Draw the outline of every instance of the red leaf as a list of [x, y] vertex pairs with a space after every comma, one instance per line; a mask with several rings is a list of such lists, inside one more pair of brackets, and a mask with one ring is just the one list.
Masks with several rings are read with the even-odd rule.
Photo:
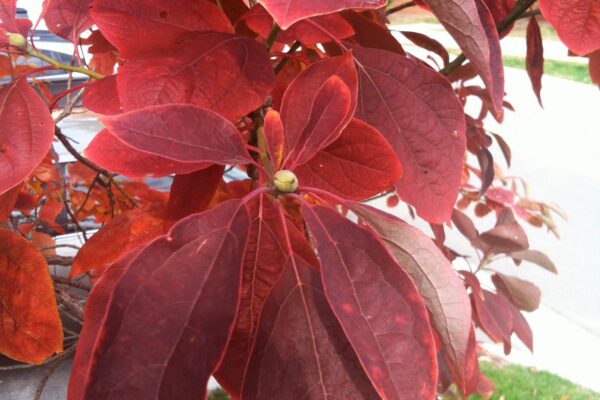
[[527, 261], [533, 263], [542, 267], [547, 270], [556, 274], [558, 273], [557, 269], [553, 262], [543, 253], [539, 251], [535, 250], [525, 250], [521, 251], [513, 252], [509, 254], [512, 259], [523, 261]]
[[434, 39], [424, 34], [417, 32], [405, 31], [401, 31], [402, 34], [412, 42], [418, 46], [425, 49], [430, 51], [438, 55], [442, 60], [445, 67], [449, 62], [449, 55], [445, 47], [441, 43]]
[[526, 346], [533, 353], [533, 334], [529, 325], [527, 321], [520, 311], [513, 307], [510, 309], [513, 313], [513, 331], [517, 336]]
[[115, 115], [122, 112], [121, 106], [117, 89], [117, 77], [113, 75], [104, 78], [94, 83], [87, 88], [82, 98], [82, 102], [85, 107], [94, 112], [105, 115]]
[[[306, 45], [314, 45], [318, 43], [325, 43], [333, 41], [332, 36], [338, 39], [344, 39], [353, 35], [355, 31], [350, 24], [338, 14], [331, 14], [314, 17], [306, 21], [299, 21], [286, 30], [280, 31], [275, 40], [284, 43], [290, 44], [297, 40]], [[273, 19], [260, 4], [254, 7], [244, 16], [244, 20], [250, 29], [258, 33], [262, 37], [267, 39], [273, 26]]]
[[432, 223], [441, 223], [449, 221], [461, 181], [463, 162], [466, 145], [464, 112], [450, 85], [441, 75], [422, 65], [392, 53], [374, 49], [354, 48], [354, 54], [357, 59], [360, 85], [357, 117], [363, 119], [381, 132], [395, 151], [404, 169], [403, 177], [396, 183], [397, 192], [402, 199], [415, 207], [421, 217]]
[[350, 121], [356, 107], [357, 85], [356, 73], [350, 53], [343, 56], [326, 59], [314, 63], [300, 73], [289, 86], [284, 95], [281, 108], [281, 119], [284, 125], [285, 139], [285, 154], [283, 167], [290, 169], [311, 159], [317, 152], [333, 142], [340, 135], [342, 130]]
[[363, 15], [353, 11], [346, 11], [341, 14], [352, 26], [354, 28], [355, 34], [351, 39], [356, 43], [363, 47], [376, 48], [393, 52], [403, 56], [406, 55], [402, 47], [398, 41], [385, 26], [383, 26], [375, 22]]
[[502, 252], [509, 253], [526, 249], [529, 247], [527, 236], [523, 229], [518, 223], [513, 221], [505, 224], [501, 224], [492, 229], [482, 233], [479, 235], [476, 246], [486, 251], [490, 251], [498, 253]]
[[190, 173], [207, 167], [211, 164], [202, 162], [198, 163], [179, 162], [162, 157], [137, 150], [120, 141], [112, 135], [106, 130], [102, 130], [94, 138], [84, 152], [85, 156], [98, 165], [110, 171], [132, 178], [138, 178], [152, 175], [157, 177], [170, 175], [174, 173]]
[[321, 283], [319, 274], [300, 259], [293, 262], [289, 262], [263, 308], [252, 354], [247, 366], [244, 378], [243, 400], [299, 399], [303, 398], [328, 400], [339, 399], [358, 400], [379, 398], [365, 374], [354, 352], [328, 303]]
[[60, 353], [63, 349], [63, 333], [61, 321], [59, 317], [52, 280], [48, 272], [48, 266], [42, 254], [26, 240], [14, 233], [0, 229], [0, 314], [2, 318], [2, 329], [0, 329], [0, 353], [19, 361], [31, 364], [39, 364], [55, 353]]
[[468, 363], [467, 347], [471, 328], [471, 305], [462, 281], [457, 274], [450, 263], [432, 240], [417, 229], [390, 215], [354, 202], [351, 206], [352, 210], [374, 230], [382, 240], [387, 249], [398, 263], [411, 277], [423, 299], [431, 317], [431, 321], [439, 336], [443, 345], [443, 349], [453, 370], [458, 376], [457, 383], [463, 392], [470, 374], [465, 369]]
[[500, 273], [496, 273], [492, 275], [492, 280], [498, 292], [502, 293], [518, 308], [525, 311], [531, 312], [537, 309], [540, 305], [541, 293], [540, 289], [532, 283], [512, 276], [508, 276]]
[[162, 105], [148, 107], [119, 115], [101, 118], [100, 121], [105, 125], [109, 132], [127, 144], [141, 151], [166, 158], [170, 160], [187, 163], [207, 163], [228, 164], [247, 163], [252, 161], [239, 132], [234, 125], [216, 113], [207, 109], [190, 105]]
[[217, 190], [219, 184], [223, 178], [224, 167], [219, 165], [214, 165], [205, 169], [189, 174], [178, 174], [174, 177], [169, 196], [165, 217], [167, 228], [177, 221], [189, 215], [204, 211], [209, 205]]
[[402, 175], [402, 168], [393, 150], [380, 133], [369, 125], [354, 118], [335, 142], [319, 152], [309, 161], [294, 170], [299, 180], [302, 185], [320, 188], [350, 200], [363, 200], [383, 191], [392, 185]]
[[484, 82], [490, 95], [495, 116], [500, 120], [503, 114], [502, 105], [504, 94], [504, 73], [499, 39], [493, 19], [489, 11], [481, 0], [423, 0], [453, 37]]
[[6, 219], [10, 216], [16, 204], [22, 185], [23, 184], [19, 184], [6, 192], [0, 195], [0, 225], [2, 225]]
[[114, 262], [124, 254], [164, 233], [163, 225], [164, 205], [157, 205], [149, 208], [141, 208], [125, 212], [114, 218], [93, 235], [78, 252], [74, 260], [70, 273], [70, 278], [93, 270], [94, 276], [99, 276]]
[[503, 296], [495, 294], [483, 289], [484, 299], [472, 293], [470, 296], [474, 306], [474, 315], [480, 326], [483, 330], [490, 338], [494, 342], [510, 341], [510, 337], [512, 333], [513, 321], [512, 312], [510, 308], [510, 304]]
[[0, 126], [11, 128], [0, 130], [0, 195], [17, 185], [26, 178], [45, 157], [51, 147], [54, 131], [54, 123], [45, 103], [28, 84], [26, 79], [20, 78], [0, 89]]
[[264, 138], [266, 143], [267, 151], [272, 162], [275, 170], [279, 170], [283, 159], [284, 131], [283, 125], [279, 113], [273, 109], [269, 109], [266, 114], [264, 120]]
[[[496, 26], [500, 25], [506, 18], [515, 5], [515, 0], [483, 0], [483, 1], [489, 10], [492, 16]], [[501, 38], [507, 35], [511, 31], [514, 24], [512, 24], [500, 33]]]
[[[4, 28], [8, 32], [14, 33], [19, 32], [18, 26], [15, 20], [16, 14], [16, 0], [0, 0], [0, 28]], [[1, 31], [0, 34], [4, 34]]]
[[49, 30], [55, 34], [68, 40], [77, 45], [81, 34], [86, 30], [92, 26], [94, 22], [89, 15], [89, 8], [94, 0], [45, 0], [44, 5], [45, 8], [44, 19]]
[[125, 58], [149, 52], [159, 53], [171, 47], [191, 32], [207, 31], [232, 32], [232, 28], [225, 14], [215, 5], [205, 0], [197, 0], [192, 2], [185, 0], [133, 0], [125, 2], [121, 0], [94, 0], [90, 12], [94, 21], [108, 40], [120, 50], [120, 55]]
[[93, 358], [93, 362], [85, 375], [84, 389], [70, 394], [71, 399], [101, 399], [122, 397], [157, 398], [187, 398], [192, 393], [199, 398], [205, 398], [208, 378], [219, 363], [230, 335], [238, 304], [242, 257], [248, 232], [248, 216], [240, 201], [231, 201], [209, 211], [186, 218], [174, 226], [168, 235], [160, 237], [144, 248], [128, 265], [116, 284], [105, 313], [98, 337], [91, 354], [81, 355]]
[[471, 241], [473, 241], [479, 234], [473, 223], [471, 219], [463, 213], [457, 209], [454, 209], [452, 216], [452, 222], [456, 227], [465, 237]]
[[600, 86], [600, 50], [597, 50], [589, 55], [589, 74], [592, 80], [596, 85]]
[[372, 233], [341, 216], [337, 211], [321, 206], [311, 206], [304, 205], [303, 209], [307, 225], [315, 240], [326, 297], [371, 381], [382, 398], [391, 399], [409, 398], [434, 399], [436, 395], [437, 369], [434, 342], [424, 303], [409, 275], [398, 265]]
[[540, 29], [535, 16], [532, 16], [529, 21], [527, 28], [527, 47], [526, 66], [527, 72], [531, 81], [533, 89], [539, 101], [540, 105], [542, 105], [541, 94], [542, 82], [542, 78], [544, 71], [544, 65], [543, 44]]
[[139, 253], [143, 248], [138, 248], [126, 254], [107, 269], [107, 270], [94, 285], [92, 290], [86, 302], [84, 313], [84, 322], [77, 345], [77, 350], [73, 361], [73, 365], [68, 388], [69, 399], [83, 399], [86, 381], [86, 377], [94, 364], [95, 359], [91, 355], [99, 335], [109, 302], [114, 288], [126, 268], [132, 260], [136, 258]]
[[244, 258], [240, 304], [234, 330], [221, 366], [215, 375], [221, 385], [227, 389], [230, 393], [239, 395], [242, 389], [242, 383], [244, 368], [248, 361], [257, 331], [259, 317], [265, 302], [279, 278], [289, 256], [285, 249], [284, 232], [279, 214], [271, 200], [261, 195], [258, 200], [251, 205], [250, 210], [251, 219], [250, 223], [249, 238]]
[[594, 51], [600, 48], [600, 3], [595, 0], [539, 0], [539, 7], [544, 17], [556, 30], [560, 39], [575, 53], [579, 55], [585, 55]]
[[354, 8], [365, 9], [373, 9], [381, 7], [386, 4], [386, 0], [305, 0], [301, 1], [293, 0], [259, 0], [258, 2], [263, 5], [274, 18], [276, 22], [282, 29], [286, 29], [296, 22], [300, 20], [319, 15], [329, 14], [346, 9]]
[[119, 92], [124, 109], [128, 111], [151, 105], [175, 103], [193, 104], [210, 109], [229, 119], [236, 119], [259, 107], [269, 94], [274, 84], [274, 73], [264, 45], [254, 40], [229, 34], [212, 32], [197, 35], [181, 45], [157, 54], [130, 60], [120, 68], [117, 80]]

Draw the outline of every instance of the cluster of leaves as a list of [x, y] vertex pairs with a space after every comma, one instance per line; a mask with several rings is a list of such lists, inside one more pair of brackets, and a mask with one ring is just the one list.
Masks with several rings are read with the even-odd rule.
[[[411, 2], [431, 11], [459, 44], [464, 54], [451, 62], [443, 45], [418, 32], [402, 33], [440, 59], [429, 64], [404, 51], [385, 25], [385, 0], [244, 1], [240, 0], [45, 0], [43, 16], [50, 31], [75, 43], [90, 45], [91, 67], [53, 64], [49, 67], [86, 73], [95, 80], [86, 86], [82, 104], [101, 115], [103, 127], [82, 155], [75, 152], [50, 115], [58, 101], [34, 79], [45, 102], [27, 82], [39, 69], [13, 67], [15, 57], [40, 55], [25, 39], [32, 23], [15, 19], [15, 0], [0, 0], [0, 45], [4, 45], [3, 72], [15, 79], [0, 90], [0, 218], [7, 229], [0, 230], [0, 353], [25, 363], [40, 363], [63, 349], [63, 334], [54, 292], [65, 298], [48, 273], [48, 235], [91, 218], [104, 226], [76, 253], [70, 276], [90, 275], [95, 283], [87, 301], [69, 388], [69, 399], [144, 398], [203, 398], [211, 374], [235, 398], [431, 399], [454, 384], [459, 392], [490, 394], [491, 384], [479, 371], [475, 327], [510, 351], [513, 332], [532, 350], [532, 333], [522, 313], [538, 307], [541, 293], [532, 283], [495, 272], [491, 277], [496, 292], [483, 289], [475, 273], [500, 256], [535, 263], [555, 272], [554, 265], [541, 252], [530, 250], [526, 234], [516, 218], [556, 231], [549, 204], [530, 200], [514, 179], [503, 176], [489, 149], [495, 141], [510, 164], [510, 149], [501, 137], [484, 129], [487, 114], [501, 122], [506, 103], [499, 40], [536, 0], [422, 0]], [[600, 40], [600, 5], [595, 0], [540, 0], [539, 9], [572, 51], [597, 62]], [[456, 226], [482, 258], [476, 271], [454, 270], [452, 260], [461, 256], [445, 245], [445, 224]], [[361, 202], [385, 193], [392, 208], [402, 200], [433, 228], [434, 240], [406, 222]], [[531, 17], [527, 38], [528, 71], [539, 100], [543, 62], [541, 35], [535, 17]], [[79, 160], [65, 172], [58, 171], [51, 146], [54, 136]], [[478, 216], [495, 215], [496, 227], [480, 233], [465, 212], [471, 206]], [[168, 194], [148, 188], [142, 178], [175, 175]], [[225, 167], [244, 171], [249, 179], [225, 182]], [[465, 115], [465, 103], [475, 100], [481, 104], [479, 115]], [[64, 224], [57, 220], [64, 209], [70, 217]], [[470, 83], [478, 75], [485, 86]]]

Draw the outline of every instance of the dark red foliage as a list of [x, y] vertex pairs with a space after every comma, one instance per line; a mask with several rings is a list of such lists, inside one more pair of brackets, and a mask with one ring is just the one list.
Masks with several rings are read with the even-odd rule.
[[[0, 78], [10, 80], [0, 91], [0, 224], [0, 246], [10, 257], [0, 257], [0, 313], [13, 330], [0, 330], [0, 352], [17, 360], [38, 364], [62, 349], [63, 331], [53, 293], [68, 309], [62, 278], [53, 286], [45, 259], [54, 257], [50, 232], [61, 232], [94, 220], [100, 228], [75, 255], [69, 278], [86, 274], [93, 278], [69, 386], [68, 399], [205, 399], [208, 378], [213, 375], [235, 399], [431, 399], [448, 390], [453, 397], [492, 393], [493, 386], [478, 368], [476, 327], [510, 352], [513, 333], [533, 350], [533, 334], [522, 312], [537, 309], [542, 294], [532, 283], [487, 269], [488, 262], [502, 257], [534, 263], [554, 273], [557, 269], [545, 254], [531, 249], [520, 220], [555, 230], [547, 204], [531, 200], [507, 180], [493, 156], [496, 144], [509, 165], [512, 152], [503, 138], [486, 130], [485, 119], [490, 113], [501, 122], [504, 108], [513, 109], [504, 99], [504, 78], [499, 39], [508, 33], [521, 3], [510, 0], [419, 0], [414, 3], [432, 12], [458, 43], [468, 63], [452, 58], [441, 43], [420, 32], [402, 32], [411, 42], [431, 53], [422, 60], [400, 45], [386, 24], [385, 0], [259, 0], [253, 5], [241, 0], [54, 0], [45, 2], [44, 19], [50, 30], [78, 45], [88, 46], [93, 59], [57, 66], [90, 75], [82, 101], [104, 126], [81, 155], [54, 124], [48, 105], [27, 81], [41, 71], [13, 63], [19, 57], [37, 54], [21, 37], [32, 23], [15, 19], [16, 1], [0, 0], [0, 65]], [[590, 72], [598, 81], [598, 6], [578, 7], [584, 0], [540, 0], [540, 9], [574, 53], [590, 55]], [[527, 32], [527, 67], [536, 95], [540, 97], [543, 57], [540, 30], [532, 17]], [[453, 261], [463, 256], [445, 244], [451, 228], [456, 228], [481, 259], [476, 272], [455, 270]], [[432, 228], [433, 238], [403, 220], [359, 202], [386, 196], [388, 207], [406, 207]], [[78, 161], [63, 171], [51, 144], [56, 135]], [[496, 292], [481, 288], [479, 273], [490, 273]], [[480, 231], [471, 216], [491, 218], [496, 224]], [[482, 106], [472, 116], [466, 106], [472, 99]], [[150, 187], [149, 177], [161, 177], [161, 188]], [[38, 90], [53, 102], [48, 90], [39, 84]], [[466, 83], [478, 76], [484, 85]]]

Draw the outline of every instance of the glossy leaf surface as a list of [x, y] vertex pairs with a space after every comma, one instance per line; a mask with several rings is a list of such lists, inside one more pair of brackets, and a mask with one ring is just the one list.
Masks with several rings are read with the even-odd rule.
[[363, 200], [385, 190], [398, 180], [402, 173], [402, 168], [393, 150], [380, 133], [372, 127], [358, 119], [353, 119], [343, 131], [339, 138], [327, 147], [319, 152], [309, 161], [301, 165], [294, 171], [302, 185], [320, 188], [350, 200]]
[[336, 316], [340, 322], [364, 369], [380, 396], [389, 399], [413, 398], [434, 399], [436, 394], [437, 371], [434, 342], [425, 305], [409, 275], [403, 270], [371, 232], [343, 217], [336, 211], [327, 207], [303, 205], [303, 209], [307, 225], [314, 239], [321, 264], [321, 272], [326, 296]]
[[89, 15], [89, 8], [93, 0], [45, 0], [44, 3], [45, 12], [44, 17], [48, 29], [55, 34], [70, 41], [76, 45], [78, 44], [79, 37], [82, 33], [93, 25], [93, 21]]
[[105, 129], [96, 135], [84, 152], [85, 156], [98, 165], [110, 171], [132, 178], [144, 177], [148, 175], [158, 176], [166, 176], [175, 173], [190, 173], [207, 167], [210, 164], [203, 162], [180, 162], [144, 152], [136, 149], [122, 142]]
[[[234, 200], [209, 211], [186, 218], [172, 228], [168, 234], [157, 239], [143, 249], [129, 264], [114, 287], [93, 351], [89, 356], [95, 358], [86, 375], [84, 388], [76, 398], [74, 391], [70, 399], [110, 399], [135, 396], [143, 398], [189, 398], [190, 393], [196, 393], [199, 398], [205, 397], [207, 380], [220, 361], [229, 337], [238, 305], [242, 258], [248, 233], [248, 216], [240, 201]], [[151, 324], [152, 329], [138, 329]]]
[[357, 69], [359, 77], [359, 104], [356, 115], [380, 131], [395, 151], [404, 169], [403, 175], [396, 183], [397, 192], [403, 200], [414, 206], [421, 217], [432, 223], [442, 223], [449, 220], [458, 192], [466, 143], [464, 113], [449, 84], [441, 75], [426, 67], [403, 57], [382, 50], [357, 48], [353, 52], [357, 60]]
[[430, 313], [432, 325], [436, 330], [442, 342], [444, 351], [446, 355], [460, 379], [459, 386], [464, 387], [468, 378], [468, 373], [465, 369], [467, 365], [467, 349], [471, 324], [471, 305], [462, 281], [458, 276], [451, 264], [431, 239], [412, 226], [390, 215], [366, 206], [353, 202], [349, 207], [377, 233], [390, 253], [402, 268], [410, 275], [425, 303]]
[[187, 105], [164, 105], [153, 106], [119, 115], [99, 119], [107, 128], [109, 132], [130, 146], [145, 152], [179, 162], [190, 163], [199, 163], [203, 162], [223, 164], [248, 163], [251, 159], [245, 148], [242, 138], [235, 126], [219, 115], [209, 110], [195, 106]]
[[346, 399], [353, 400], [375, 400], [379, 398], [361, 367], [351, 345], [346, 338], [327, 301], [318, 273], [300, 259], [294, 262], [288, 262], [283, 273], [264, 306], [252, 354], [246, 369], [244, 380], [243, 398], [268, 400], [278, 398], [320, 400]]
[[357, 85], [357, 79], [351, 54], [323, 60], [313, 64], [301, 72], [288, 87], [283, 97], [281, 109], [281, 118], [284, 128], [285, 136], [285, 155], [284, 167], [290, 169], [311, 159], [317, 152], [333, 142], [340, 135], [342, 130], [350, 121], [356, 107]]
[[231, 32], [232, 28], [227, 18], [217, 6], [206, 0], [200, 0], [192, 2], [184, 0], [131, 0], [127, 1], [117, 0], [93, 0], [92, 7], [90, 13], [95, 23], [111, 43], [120, 50], [122, 56], [127, 57], [152, 52], [157, 52], [167, 49], [183, 39], [186, 34], [202, 31], [208, 31]]
[[0, 194], [9, 190], [24, 180], [45, 157], [51, 145], [54, 132], [54, 123], [46, 105], [38, 95], [29, 85], [26, 79], [21, 78], [16, 80], [0, 89], [0, 147]]
[[482, 0], [423, 0], [453, 37], [484, 82], [489, 92], [496, 115], [501, 119], [502, 113], [502, 102], [504, 95], [504, 73], [498, 34], [492, 16]]
[[346, 9], [355, 8], [363, 9], [378, 8], [386, 4], [385, 0], [306, 0], [302, 1], [296, 0], [259, 0], [259, 3], [263, 5], [274, 18], [277, 24], [284, 29], [286, 29], [296, 22], [311, 17], [319, 15], [327, 14]]
[[266, 52], [261, 44], [251, 39], [229, 34], [212, 32], [195, 35], [180, 45], [161, 53], [135, 59], [128, 62], [119, 70], [118, 89], [125, 110], [128, 111], [152, 105], [177, 103], [182, 104], [192, 104], [210, 109], [230, 119], [236, 119], [259, 107], [271, 91], [274, 81], [274, 75]]
[[600, 3], [594, 0], [539, 0], [539, 6], [542, 14], [546, 19], [556, 30], [561, 40], [574, 52], [579, 55], [585, 55], [600, 48]]
[[40, 364], [54, 354], [62, 352], [63, 348], [63, 332], [54, 292], [54, 286], [48, 271], [48, 266], [42, 254], [26, 240], [14, 233], [0, 229], [0, 320], [2, 324], [0, 331], [0, 353], [19, 361], [31, 364]]

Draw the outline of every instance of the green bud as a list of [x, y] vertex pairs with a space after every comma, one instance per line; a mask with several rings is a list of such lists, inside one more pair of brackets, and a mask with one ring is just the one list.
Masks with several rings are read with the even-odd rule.
[[27, 42], [26, 38], [22, 35], [18, 33], [9, 33], [8, 35], [7, 33], [9, 45], [11, 46], [20, 48], [25, 49], [27, 48]]
[[280, 170], [275, 174], [274, 179], [274, 184], [278, 191], [285, 193], [292, 193], [296, 191], [298, 187], [298, 180], [295, 174], [288, 170]]

